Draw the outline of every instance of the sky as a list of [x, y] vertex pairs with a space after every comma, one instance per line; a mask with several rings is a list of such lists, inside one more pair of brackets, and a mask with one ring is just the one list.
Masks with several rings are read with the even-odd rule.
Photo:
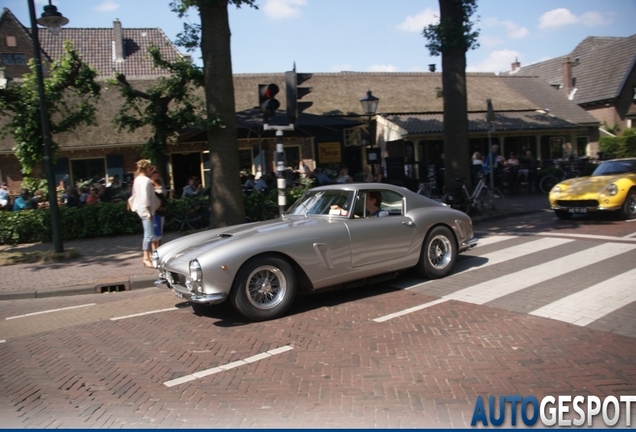
[[[256, 0], [257, 8], [229, 6], [233, 73], [278, 73], [293, 69], [294, 63], [298, 72], [417, 72], [429, 70], [429, 64], [436, 64], [436, 71], [441, 71], [441, 57], [432, 57], [426, 47], [427, 40], [422, 36], [422, 28], [439, 20], [439, 4], [437, 0]], [[474, 29], [479, 31], [479, 47], [467, 53], [467, 72], [498, 72], [509, 71], [512, 63], [517, 59], [522, 66], [568, 54], [587, 36], [629, 36], [636, 33], [636, 0], [477, 0]], [[52, 2], [69, 21], [68, 27], [91, 27], [112, 28], [114, 19], [120, 19], [124, 28], [159, 27], [173, 42], [182, 30], [184, 21], [199, 23], [197, 9], [191, 9], [187, 18], [181, 19], [169, 9], [170, 0], [56, 0]], [[0, 6], [9, 8], [26, 27], [30, 27], [27, 0], [0, 0]], [[38, 18], [48, 1], [36, 0]], [[193, 60], [201, 65], [200, 52], [193, 52]]]

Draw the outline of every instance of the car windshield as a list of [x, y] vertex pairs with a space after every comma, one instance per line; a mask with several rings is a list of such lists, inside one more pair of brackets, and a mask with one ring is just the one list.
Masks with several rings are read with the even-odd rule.
[[623, 160], [621, 161], [610, 161], [604, 162], [597, 167], [593, 172], [592, 176], [600, 176], [618, 174], [632, 173], [636, 173], [636, 160]]
[[285, 214], [290, 215], [325, 215], [349, 217], [354, 194], [354, 191], [342, 190], [329, 190], [317, 191], [313, 190], [307, 192], [292, 205]]

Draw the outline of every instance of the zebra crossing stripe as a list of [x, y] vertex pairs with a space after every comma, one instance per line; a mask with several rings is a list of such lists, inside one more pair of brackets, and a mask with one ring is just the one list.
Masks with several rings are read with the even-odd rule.
[[478, 242], [477, 247], [484, 246], [494, 244], [503, 241], [512, 239], [517, 238], [517, 236], [503, 235], [497, 235], [493, 236], [490, 236], [482, 238], [478, 238]]
[[636, 268], [626, 272], [570, 295], [530, 312], [530, 314], [562, 321], [581, 326], [585, 326], [610, 313], [636, 300]]
[[[541, 238], [539, 239], [518, 245], [500, 250], [487, 254], [475, 256], [460, 262], [456, 262], [453, 274], [446, 278], [471, 271], [480, 269], [538, 252], [575, 241], [570, 239], [554, 238]], [[413, 285], [413, 280], [403, 283], [397, 282], [392, 285], [398, 288], [409, 290], [424, 286], [435, 281], [431, 280]], [[487, 261], [482, 265], [474, 265], [474, 258], [478, 258]]]
[[636, 245], [629, 244], [607, 243], [545, 263], [478, 284], [452, 293], [442, 298], [457, 300], [477, 304], [484, 304], [504, 296], [563, 275], [569, 272], [574, 271], [635, 249]]

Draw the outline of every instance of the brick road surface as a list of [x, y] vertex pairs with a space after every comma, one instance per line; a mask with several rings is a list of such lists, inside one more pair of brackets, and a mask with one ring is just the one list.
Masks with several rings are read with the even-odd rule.
[[[288, 316], [271, 322], [245, 324], [228, 308], [214, 307], [206, 317], [199, 317], [184, 309], [116, 321], [102, 320], [14, 338], [0, 345], [0, 380], [3, 384], [0, 412], [4, 427], [152, 427], [331, 428], [358, 427], [372, 428], [469, 427], [477, 395], [533, 394], [539, 399], [548, 394], [613, 395], [636, 394], [636, 339], [491, 307], [450, 301], [379, 324], [371, 319], [435, 299], [424, 294], [381, 286], [300, 298]], [[164, 382], [262, 353], [285, 345], [294, 349], [269, 358], [168, 388]], [[135, 293], [119, 293], [138, 303], [157, 295], [157, 290], [141, 290]], [[177, 304], [169, 292], [162, 293], [168, 304]], [[109, 300], [104, 306], [116, 310], [118, 301]]]

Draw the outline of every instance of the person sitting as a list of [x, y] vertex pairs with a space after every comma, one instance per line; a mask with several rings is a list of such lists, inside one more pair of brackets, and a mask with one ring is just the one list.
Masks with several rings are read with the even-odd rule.
[[319, 170], [319, 172], [317, 168], [317, 172], [315, 176], [318, 185], [327, 185], [332, 183], [330, 178], [327, 174], [327, 169], [323, 168], [323, 169]]
[[29, 201], [30, 195], [28, 189], [22, 188], [19, 196], [15, 199], [13, 207], [13, 211], [19, 211], [26, 210], [32, 208]]
[[349, 176], [347, 167], [343, 167], [340, 171], [339, 175], [336, 179], [336, 183], [344, 184], [345, 183], [352, 183], [353, 179]]
[[190, 177], [188, 183], [183, 189], [182, 197], [187, 198], [194, 198], [200, 195], [203, 191], [201, 186], [198, 182], [197, 177], [192, 176], [194, 177]]
[[268, 192], [269, 190], [269, 186], [268, 182], [269, 178], [268, 174], [262, 174], [261, 178], [259, 178], [255, 185], [254, 189], [260, 192]]
[[82, 205], [86, 204], [86, 201], [88, 197], [89, 193], [89, 188], [86, 186], [81, 186], [79, 189], [79, 204]]
[[8, 207], [9, 203], [9, 191], [6, 183], [3, 181], [1, 185], [0, 183], [0, 210], [6, 209]]
[[250, 193], [254, 190], [256, 186], [255, 177], [253, 174], [249, 174], [244, 184], [243, 185], [243, 192], [246, 193]]
[[34, 196], [28, 201], [27, 206], [29, 208], [33, 209], [44, 208], [48, 208], [49, 204], [46, 199], [42, 190], [37, 190], [34, 194]]
[[388, 216], [388, 212], [381, 209], [382, 197], [380, 191], [370, 191], [366, 193], [366, 200], [367, 217], [383, 217]]
[[100, 201], [100, 196], [97, 190], [93, 185], [89, 189], [89, 194], [86, 199], [86, 204], [90, 205], [94, 204], [98, 204]]
[[64, 204], [68, 207], [75, 207], [79, 206], [79, 196], [78, 196], [76, 188], [72, 186], [68, 186], [66, 189], [66, 192], [64, 196]]
[[110, 202], [111, 200], [111, 189], [106, 186], [107, 185], [101, 184], [98, 189], [99, 199], [100, 202]]

